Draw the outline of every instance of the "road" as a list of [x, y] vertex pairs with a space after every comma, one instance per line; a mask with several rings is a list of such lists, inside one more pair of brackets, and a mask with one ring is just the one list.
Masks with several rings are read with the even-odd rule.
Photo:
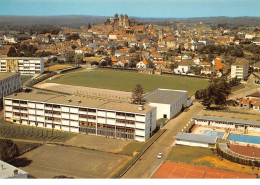
[[[185, 125], [190, 121], [193, 116], [197, 114], [202, 110], [202, 106], [197, 102], [195, 102], [190, 108], [190, 110], [186, 112], [183, 112], [175, 118], [169, 121], [162, 129], [166, 129], [166, 132], [144, 153], [141, 157], [130, 169], [122, 178], [150, 178], [151, 176], [156, 170], [166, 159], [166, 157], [169, 153], [171, 149], [174, 145], [174, 137], [178, 132], [182, 130]], [[164, 155], [162, 159], [157, 159], [156, 155], [157, 156], [159, 152], [163, 153], [163, 155]]]
[[257, 91], [260, 91], [260, 86], [257, 85], [252, 83], [245, 83], [242, 85], [245, 85], [245, 88], [238, 90], [233, 93], [232, 93], [229, 95], [229, 99], [234, 99], [244, 97], [247, 95], [251, 94]]

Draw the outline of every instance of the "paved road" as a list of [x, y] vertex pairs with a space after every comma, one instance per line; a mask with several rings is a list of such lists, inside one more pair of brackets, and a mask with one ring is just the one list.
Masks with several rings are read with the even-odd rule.
[[251, 94], [257, 91], [260, 91], [260, 86], [250, 83], [246, 83], [242, 84], [245, 85], [245, 88], [241, 89], [236, 91], [230, 95], [229, 94], [229, 99], [234, 99], [244, 97], [247, 95]]
[[[132, 167], [122, 178], [150, 178], [151, 176], [165, 159], [168, 154], [173, 146], [174, 146], [174, 139], [173, 137], [190, 121], [193, 116], [197, 114], [202, 110], [202, 106], [198, 103], [196, 102], [191, 106], [189, 111], [185, 112], [183, 112], [175, 118], [168, 122], [163, 128], [163, 129], [167, 129], [165, 133], [147, 150], [144, 154]], [[165, 156], [161, 159], [157, 159], [156, 157], [160, 151]]]

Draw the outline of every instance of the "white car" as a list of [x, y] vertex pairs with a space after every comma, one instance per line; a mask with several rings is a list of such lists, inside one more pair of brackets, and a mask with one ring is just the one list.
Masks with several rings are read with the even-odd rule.
[[161, 154], [160, 152], [157, 156], [158, 159], [161, 159], [163, 156], [162, 152]]

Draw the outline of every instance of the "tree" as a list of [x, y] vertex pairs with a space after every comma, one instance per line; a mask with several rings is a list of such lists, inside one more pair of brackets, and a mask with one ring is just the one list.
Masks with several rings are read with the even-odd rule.
[[74, 62], [78, 67], [78, 65], [83, 63], [83, 55], [79, 54], [76, 54], [74, 57]]
[[211, 105], [214, 104], [218, 106], [224, 106], [227, 104], [227, 100], [228, 96], [231, 92], [231, 88], [229, 84], [226, 80], [227, 79], [213, 79], [207, 89], [202, 90], [197, 96], [197, 98], [199, 94], [202, 99], [202, 104], [208, 107], [209, 109]]
[[139, 84], [137, 84], [135, 88], [132, 92], [132, 102], [130, 103], [134, 104], [143, 105], [147, 102], [146, 101], [144, 98], [144, 95], [142, 94], [144, 94], [142, 86]]
[[18, 152], [18, 148], [16, 144], [11, 140], [7, 139], [0, 139], [0, 159], [4, 161], [9, 161], [13, 159], [17, 156]]

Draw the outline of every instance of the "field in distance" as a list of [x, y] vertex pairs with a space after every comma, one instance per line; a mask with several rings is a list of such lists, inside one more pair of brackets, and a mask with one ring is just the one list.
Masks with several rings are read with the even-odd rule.
[[84, 71], [76, 73], [72, 73], [68, 74], [56, 79], [49, 81], [50, 82], [62, 84], [83, 86], [90, 87], [108, 89], [124, 91], [128, 91], [128, 92], [132, 91], [136, 84], [141, 84], [145, 92], [145, 93], [150, 92], [158, 88], [172, 89], [181, 90], [187, 90], [190, 95], [194, 94], [196, 90], [206, 88], [209, 84], [208, 80], [204, 79], [190, 77], [186, 77], [173, 75], [158, 75], [140, 74], [135, 71], [123, 71], [104, 69], [97, 69], [90, 71]]

